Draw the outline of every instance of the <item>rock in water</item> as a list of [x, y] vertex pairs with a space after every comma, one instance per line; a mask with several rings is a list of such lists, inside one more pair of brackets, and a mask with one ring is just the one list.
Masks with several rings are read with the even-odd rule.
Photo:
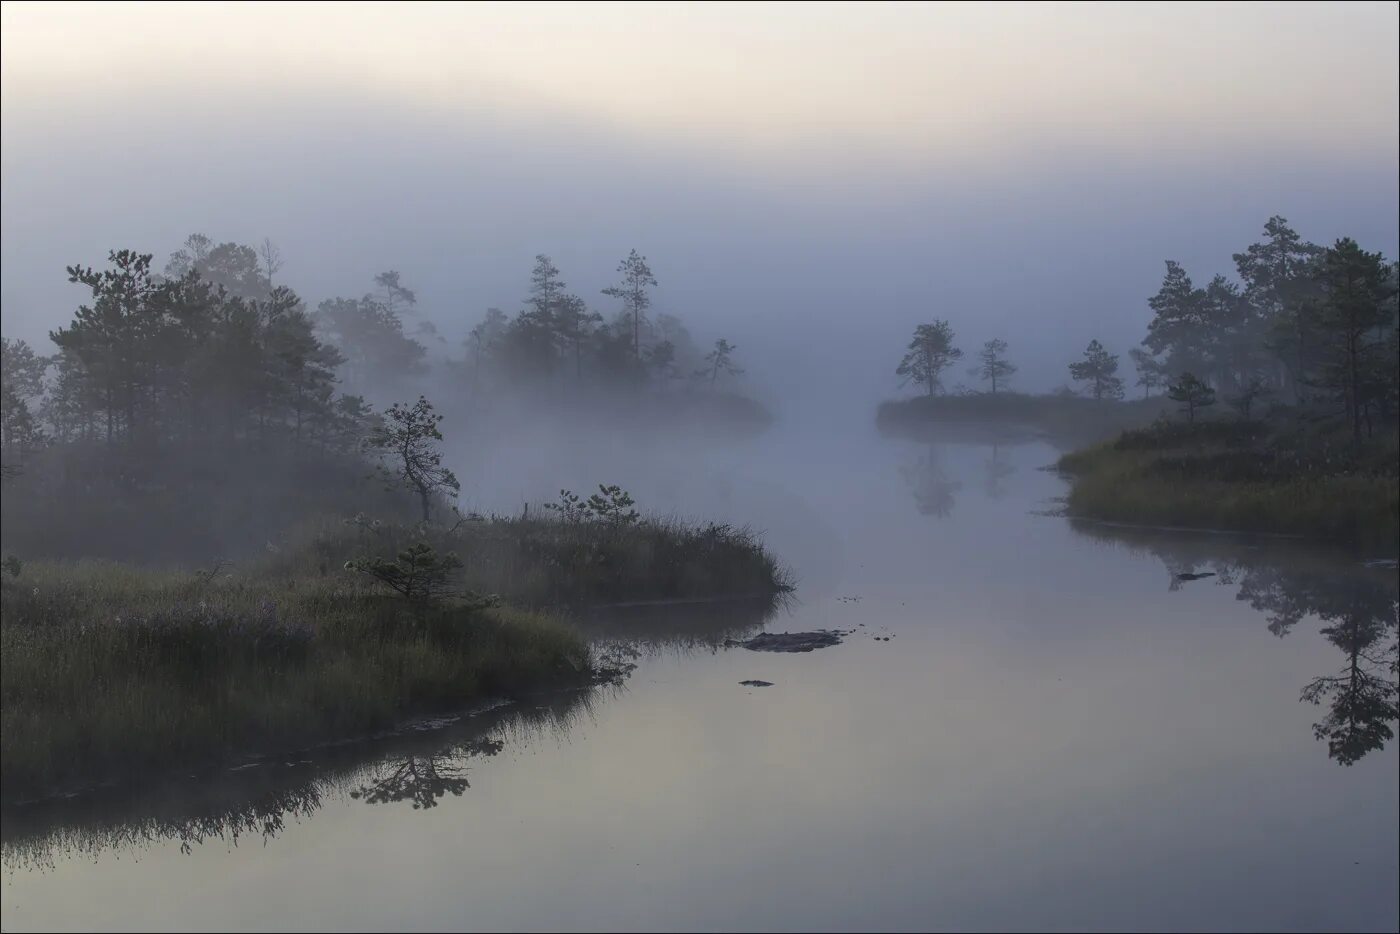
[[787, 633], [762, 633], [746, 641], [728, 641], [727, 645], [739, 646], [755, 651], [782, 652], [809, 652], [815, 649], [842, 644], [842, 637], [849, 632], [820, 630], [811, 632]]
[[773, 682], [764, 681], [764, 680], [751, 679], [739, 682], [742, 686], [757, 687], [762, 687], [773, 686]]

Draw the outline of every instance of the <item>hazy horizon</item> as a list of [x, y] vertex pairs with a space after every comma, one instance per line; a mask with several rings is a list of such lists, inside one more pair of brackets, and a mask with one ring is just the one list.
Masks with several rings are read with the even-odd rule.
[[66, 263], [103, 264], [108, 249], [129, 247], [166, 257], [190, 231], [249, 244], [270, 236], [287, 259], [281, 277], [308, 302], [369, 291], [374, 272], [398, 268], [453, 348], [487, 307], [518, 308], [535, 253], [552, 255], [570, 286], [607, 314], [614, 305], [597, 293], [631, 247], [647, 255], [660, 281], [655, 311], [682, 313], [701, 339], [724, 336], [738, 344], [752, 380], [782, 398], [827, 392], [867, 404], [899, 391], [892, 369], [914, 323], [947, 317], [965, 350], [998, 335], [1010, 341], [1022, 389], [1047, 389], [1065, 382], [1064, 366], [1093, 337], [1122, 354], [1140, 339], [1166, 258], [1181, 260], [1199, 284], [1233, 269], [1229, 254], [1256, 240], [1267, 217], [1282, 213], [1304, 237], [1324, 244], [1346, 234], [1392, 258], [1397, 251], [1396, 5], [943, 6], [439, 7], [248, 5], [52, 7], [7, 2], [3, 16], [3, 331], [47, 347], [46, 331], [67, 321], [83, 294], [63, 276]]
[[4, 3], [0, 8], [0, 480], [2, 930], [1400, 930], [1400, 591], [1400, 3]]

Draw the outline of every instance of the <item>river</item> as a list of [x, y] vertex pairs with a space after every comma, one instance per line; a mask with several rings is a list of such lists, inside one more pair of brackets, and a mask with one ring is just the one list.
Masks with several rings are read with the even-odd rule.
[[[770, 614], [746, 604], [635, 611], [590, 622], [601, 633], [632, 638], [638, 666], [620, 686], [465, 716], [445, 725], [215, 775], [166, 777], [141, 788], [51, 804], [6, 818], [3, 911], [5, 929], [797, 929], [1394, 930], [1400, 926], [1400, 770], [1386, 704], [1394, 705], [1395, 570], [1286, 543], [1082, 525], [1049, 514], [1064, 491], [1050, 446], [922, 445], [870, 436], [847, 446], [778, 436], [735, 448], [685, 455], [633, 479], [575, 458], [577, 474], [631, 482], [641, 504], [753, 523], [798, 577], [795, 599]], [[725, 637], [757, 631], [854, 630], [841, 645], [788, 656], [723, 646]], [[479, 464], [482, 477], [504, 475], [507, 465]]]

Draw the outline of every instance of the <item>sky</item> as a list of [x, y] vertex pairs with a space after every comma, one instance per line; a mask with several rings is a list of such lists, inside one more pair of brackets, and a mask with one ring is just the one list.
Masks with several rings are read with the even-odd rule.
[[369, 291], [374, 272], [398, 268], [450, 341], [457, 341], [488, 306], [519, 307], [534, 253], [552, 254], [571, 286], [611, 312], [599, 290], [632, 246], [648, 256], [660, 282], [655, 308], [683, 315], [700, 338], [729, 337], [754, 378], [787, 399], [839, 395], [861, 405], [900, 392], [893, 370], [915, 323], [946, 317], [969, 352], [989, 337], [1007, 338], [1023, 389], [1046, 389], [1065, 381], [1064, 365], [1095, 337], [1122, 353], [1141, 337], [1165, 258], [1181, 260], [1199, 282], [1223, 271], [1276, 213], [1318, 243], [1346, 235], [1395, 257], [1400, 165], [1400, 7], [1396, 4], [47, 4], [7, 2], [0, 9], [0, 314], [6, 335], [40, 342], [83, 298], [62, 272], [67, 263], [101, 264], [109, 248], [130, 247], [165, 257], [191, 231], [250, 244], [271, 236], [288, 260], [282, 276], [310, 302]]

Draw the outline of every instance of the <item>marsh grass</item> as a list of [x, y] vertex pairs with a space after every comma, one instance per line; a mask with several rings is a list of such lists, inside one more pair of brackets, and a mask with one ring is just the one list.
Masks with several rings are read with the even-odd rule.
[[[326, 745], [298, 753], [295, 758], [264, 757], [249, 768], [201, 770], [194, 781], [190, 770], [142, 776], [142, 780], [99, 788], [76, 798], [55, 798], [0, 809], [0, 856], [5, 870], [52, 868], [62, 855], [79, 855], [94, 862], [105, 855], [124, 859], [165, 842], [176, 842], [184, 853], [211, 842], [234, 847], [243, 839], [270, 841], [289, 825], [310, 816], [332, 801], [415, 805], [424, 795], [441, 794], [451, 778], [434, 783], [430, 773], [466, 777], [472, 766], [507, 746], [519, 748], [546, 736], [561, 737], [577, 719], [591, 715], [595, 701], [615, 688], [601, 686], [579, 691], [553, 691], [531, 696], [528, 703], [501, 706], [459, 718], [432, 728], [397, 730], [359, 742]], [[405, 763], [419, 763], [425, 787], [394, 789], [411, 792], [395, 800], [382, 780]]]
[[1359, 449], [1325, 429], [1280, 428], [1259, 422], [1212, 421], [1195, 423], [1164, 422], [1062, 457], [1058, 467], [1073, 478], [1066, 506], [1072, 516], [1136, 523], [1296, 535], [1394, 551], [1400, 531], [1400, 494], [1397, 490], [1396, 436], [1379, 439]]
[[532, 607], [582, 607], [625, 601], [771, 595], [792, 590], [790, 576], [752, 530], [723, 524], [691, 524], [677, 519], [645, 518], [635, 522], [567, 521], [544, 517], [496, 518], [462, 522], [453, 529], [434, 529], [363, 521], [331, 521], [308, 524], [291, 533], [289, 546], [263, 560], [260, 571], [269, 575], [339, 579], [346, 561], [365, 554], [395, 554], [407, 544], [423, 540], [441, 552], [454, 552], [462, 562], [457, 583], [468, 591], [499, 596], [511, 604]]
[[472, 609], [450, 603], [416, 608], [347, 573], [330, 578], [252, 578], [239, 574], [202, 575], [142, 570], [101, 563], [47, 564], [27, 564], [17, 578], [6, 578], [0, 598], [0, 779], [6, 801], [167, 766], [211, 764], [255, 752], [292, 748], [384, 729], [410, 713], [460, 706], [479, 697], [509, 695], [543, 685], [586, 680], [590, 667], [589, 650], [575, 630], [547, 617], [506, 608]]
[[[305, 525], [256, 562], [206, 572], [147, 570], [109, 563], [27, 563], [17, 576], [5, 573], [0, 610], [0, 726], [0, 777], [5, 801], [174, 765], [198, 765], [382, 730], [412, 713], [460, 707], [476, 699], [589, 682], [603, 669], [578, 631], [555, 617], [560, 609], [630, 601], [746, 596], [769, 597], [790, 590], [787, 574], [749, 529], [666, 520], [564, 522], [545, 518], [467, 520], [450, 529], [377, 522], [359, 517]], [[355, 559], [393, 556], [416, 544], [459, 555], [448, 589], [464, 598], [407, 602], [359, 570]]]
[[1041, 439], [1057, 445], [1082, 445], [1109, 438], [1124, 430], [1146, 425], [1163, 412], [1168, 403], [1159, 398], [1122, 401], [1100, 400], [1069, 394], [1030, 394], [1004, 391], [995, 394], [976, 393], [924, 396], [882, 403], [877, 410], [877, 425], [882, 432], [922, 440], [991, 440], [1011, 438]]

